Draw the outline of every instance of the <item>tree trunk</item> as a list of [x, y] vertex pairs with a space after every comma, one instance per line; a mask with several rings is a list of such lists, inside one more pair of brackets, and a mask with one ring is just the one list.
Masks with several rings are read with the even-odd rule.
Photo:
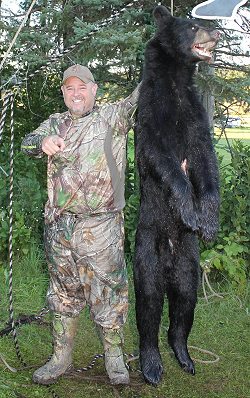
[[203, 76], [207, 76], [206, 83], [206, 84], [201, 87], [200, 88], [200, 93], [203, 106], [204, 106], [208, 116], [210, 130], [212, 137], [214, 134], [214, 120], [213, 122], [215, 104], [214, 101], [214, 97], [212, 91], [210, 83], [209, 85], [210, 80], [210, 76], [211, 76], [211, 80], [212, 82], [212, 77], [214, 74], [214, 68], [210, 67], [207, 63], [203, 63], [199, 65], [199, 70], [202, 74]]

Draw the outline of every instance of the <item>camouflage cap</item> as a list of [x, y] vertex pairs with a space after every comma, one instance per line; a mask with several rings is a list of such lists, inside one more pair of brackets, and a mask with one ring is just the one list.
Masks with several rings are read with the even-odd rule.
[[63, 77], [62, 85], [63, 84], [64, 84], [66, 80], [70, 77], [77, 77], [85, 83], [89, 83], [90, 81], [95, 82], [94, 78], [92, 74], [88, 68], [79, 64], [76, 64], [71, 66], [64, 72]]

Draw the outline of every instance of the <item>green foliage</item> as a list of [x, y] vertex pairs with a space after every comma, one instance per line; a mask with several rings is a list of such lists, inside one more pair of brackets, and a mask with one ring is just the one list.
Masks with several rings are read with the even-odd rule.
[[[40, 244], [43, 230], [43, 208], [46, 196], [45, 185], [45, 180], [46, 170], [44, 164], [30, 159], [16, 149], [14, 160], [14, 176], [13, 199], [13, 249], [15, 255], [27, 255], [30, 248], [33, 243]], [[8, 255], [9, 239], [9, 206], [10, 202], [9, 197], [9, 178], [5, 176], [0, 179], [0, 234], [1, 262], [6, 261]], [[8, 144], [3, 146], [2, 154], [4, 159], [3, 163], [5, 171], [9, 172], [8, 167]]]
[[242, 290], [245, 288], [249, 271], [249, 261], [250, 211], [250, 192], [249, 188], [250, 178], [250, 145], [244, 145], [241, 141], [235, 141], [231, 148], [232, 158], [229, 164], [221, 168], [221, 200], [220, 223], [220, 229], [215, 243], [206, 247], [202, 245], [201, 259], [206, 270], [216, 269], [222, 272], [238, 289]]
[[250, 75], [249, 71], [230, 71], [222, 69], [217, 70], [215, 75], [210, 83], [213, 88], [214, 93], [215, 97], [215, 115], [216, 119], [223, 119], [223, 116], [228, 117], [232, 113], [234, 113], [235, 105], [241, 106], [243, 111], [247, 112], [249, 111], [250, 97], [250, 93], [249, 89], [250, 83]]
[[[64, 107], [60, 90], [61, 72], [72, 63], [80, 63], [88, 65], [92, 70], [99, 86], [97, 103], [107, 101], [115, 101], [128, 95], [141, 79], [143, 66], [145, 45], [155, 32], [155, 25], [152, 12], [156, 4], [153, 0], [137, 0], [128, 6], [128, 2], [121, 0], [73, 0], [69, 2], [58, 0], [48, 0], [33, 7], [37, 12], [32, 12], [27, 22], [20, 33], [13, 49], [11, 62], [7, 62], [2, 70], [1, 81], [5, 88], [11, 88], [17, 81], [19, 89], [15, 117], [15, 122], [18, 126], [20, 136], [24, 136], [35, 128], [52, 113], [62, 111]], [[220, 68], [216, 68], [216, 73], [212, 75], [204, 70], [198, 73], [197, 81], [202, 91], [202, 96], [206, 97], [205, 93], [209, 93], [215, 96], [216, 116], [219, 117], [231, 111], [230, 106], [236, 102], [243, 104], [246, 110], [249, 99], [249, 72], [243, 70], [239, 72], [230, 71], [226, 63], [226, 69], [222, 69], [224, 64], [220, 58], [220, 44], [215, 52]], [[0, 52], [4, 52], [20, 23], [19, 19], [13, 16], [6, 19], [2, 18], [4, 40], [0, 41]], [[184, 3], [180, 0], [174, 0], [174, 15], [183, 17], [190, 15], [190, 11], [200, 0], [188, 0]], [[234, 49], [239, 39], [236, 31], [234, 36], [224, 31], [224, 35], [230, 43], [230, 48]], [[76, 46], [63, 56], [63, 51], [77, 42]], [[26, 1], [20, 4], [26, 12], [30, 4]], [[170, 8], [170, 1], [163, 1], [162, 4]], [[116, 13], [120, 13], [119, 17], [108, 19]], [[24, 81], [29, 76], [38, 69], [38, 73]], [[46, 69], [40, 70], [41, 66], [47, 64]], [[231, 103], [225, 106], [225, 100]], [[105, 26], [100, 25], [105, 21]]]
[[[12, 240], [13, 246], [16, 252], [21, 255], [27, 255], [29, 251], [31, 240], [32, 242], [32, 232], [31, 228], [27, 227], [25, 224], [24, 214], [17, 211], [15, 211], [15, 217], [13, 223], [13, 233]], [[6, 260], [8, 251], [9, 233], [9, 221], [8, 212], [2, 209], [0, 214], [1, 218], [0, 227], [1, 228], [0, 233], [0, 243], [3, 254], [3, 258], [1, 257], [0, 263]]]
[[127, 262], [130, 263], [133, 261], [136, 228], [138, 220], [139, 200], [139, 187], [138, 185], [139, 181], [137, 172], [135, 164], [134, 151], [134, 135], [131, 131], [128, 136], [128, 153], [126, 173], [126, 189], [125, 194], [126, 204], [124, 212], [125, 220], [125, 228], [126, 232], [125, 237], [125, 254]]

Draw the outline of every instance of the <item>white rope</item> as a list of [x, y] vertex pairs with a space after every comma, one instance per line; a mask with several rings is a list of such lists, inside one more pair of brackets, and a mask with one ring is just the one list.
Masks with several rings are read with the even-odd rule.
[[210, 351], [194, 346], [191, 345], [187, 347], [192, 350], [192, 349], [208, 355], [214, 358], [215, 359], [207, 360], [203, 360], [195, 358], [192, 357], [193, 361], [196, 362], [206, 364], [216, 363], [219, 362], [220, 358], [218, 355]]
[[25, 24], [32, 9], [36, 1], [37, 0], [33, 0], [32, 3], [29, 8], [23, 20], [14, 37], [8, 49], [5, 54], [0, 66], [0, 71], [1, 71], [6, 60], [12, 48], [15, 43], [20, 32]]

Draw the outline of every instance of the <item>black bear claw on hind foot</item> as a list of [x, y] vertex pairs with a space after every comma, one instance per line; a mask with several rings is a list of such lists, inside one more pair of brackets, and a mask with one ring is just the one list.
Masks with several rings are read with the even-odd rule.
[[169, 337], [168, 342], [173, 351], [174, 354], [181, 368], [187, 373], [192, 374], [190, 375], [195, 375], [195, 368], [194, 363], [190, 357], [186, 344], [174, 344], [172, 340], [171, 342], [171, 337]]
[[160, 354], [156, 352], [152, 356], [152, 352], [150, 355], [141, 355], [141, 361], [140, 359], [141, 365], [141, 370], [144, 378], [146, 382], [154, 386], [157, 386], [161, 380], [163, 372], [163, 368], [160, 356]]
[[192, 374], [190, 375], [195, 375], [195, 367], [193, 362], [188, 353], [179, 353], [175, 352], [175, 355], [178, 362], [182, 369], [187, 373]]
[[180, 365], [185, 372], [190, 374], [194, 376], [195, 374], [195, 368], [192, 360], [191, 360], [187, 363], [188, 362], [183, 363], [179, 362], [180, 364]]
[[143, 376], [146, 382], [156, 387], [160, 382], [162, 377], [163, 371], [163, 367], [159, 364], [154, 365], [154, 364], [151, 363], [150, 365], [146, 367], [142, 370]]

